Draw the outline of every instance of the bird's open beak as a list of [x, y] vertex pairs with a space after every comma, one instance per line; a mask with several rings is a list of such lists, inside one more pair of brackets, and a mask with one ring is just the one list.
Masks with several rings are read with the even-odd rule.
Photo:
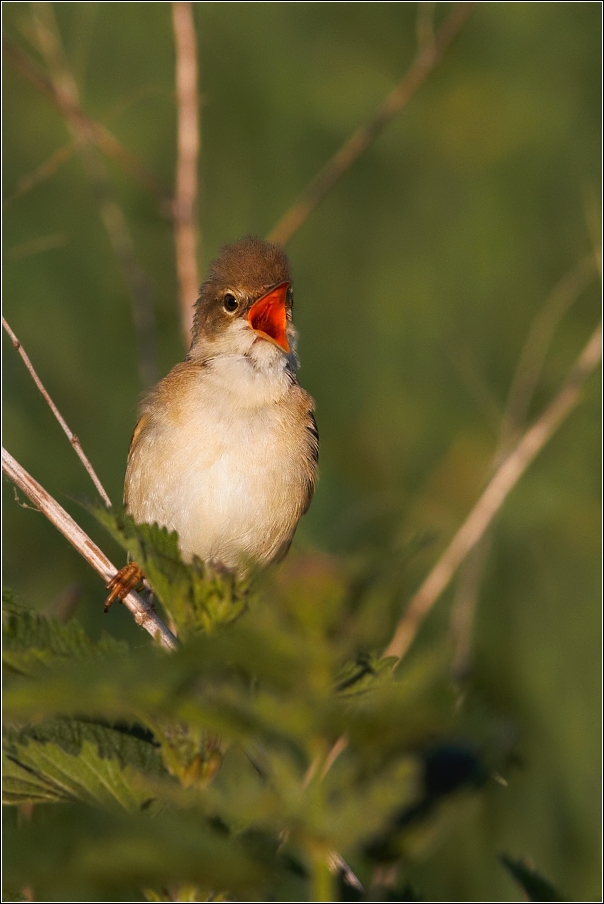
[[253, 330], [262, 337], [271, 341], [288, 354], [290, 350], [286, 332], [287, 319], [286, 304], [287, 292], [290, 286], [289, 282], [284, 282], [271, 290], [252, 305], [248, 313], [248, 321]]

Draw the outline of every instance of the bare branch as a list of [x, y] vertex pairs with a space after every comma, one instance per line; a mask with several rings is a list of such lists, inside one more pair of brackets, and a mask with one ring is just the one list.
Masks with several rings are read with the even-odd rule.
[[364, 892], [364, 887], [346, 862], [337, 851], [330, 851], [327, 858], [327, 864], [331, 873], [340, 875], [346, 884], [360, 892]]
[[348, 739], [346, 735], [341, 735], [334, 744], [328, 754], [323, 765], [320, 776], [322, 780], [326, 775], [342, 752], [348, 747]]
[[[117, 569], [96, 545], [71, 517], [47, 491], [3, 448], [2, 453], [2, 470], [69, 541], [86, 560], [101, 576], [107, 584], [117, 573]], [[154, 638], [158, 637], [162, 646], [169, 650], [176, 649], [177, 640], [158, 617], [149, 604], [133, 591], [122, 601], [132, 614], [136, 622]]]
[[18, 244], [7, 249], [4, 255], [9, 259], [17, 261], [30, 256], [52, 250], [64, 246], [67, 242], [67, 237], [62, 233], [55, 233], [49, 235], [37, 237]]
[[176, 57], [176, 88], [178, 119], [177, 139], [178, 147], [174, 209], [174, 223], [179, 302], [184, 343], [186, 348], [190, 347], [194, 305], [198, 295], [199, 281], [197, 258], [199, 231], [196, 213], [197, 189], [197, 171], [199, 148], [196, 33], [191, 2], [172, 2], [172, 10]]
[[46, 161], [29, 173], [22, 176], [13, 190], [8, 196], [3, 199], [3, 207], [6, 208], [20, 197], [27, 193], [40, 184], [53, 176], [55, 172], [77, 152], [77, 147], [73, 141], [56, 150]]
[[268, 240], [285, 246], [315, 207], [339, 179], [356, 161], [400, 110], [406, 105], [441, 59], [444, 53], [469, 16], [474, 4], [469, 2], [463, 2], [455, 7], [435, 37], [420, 48], [411, 67], [394, 89], [390, 92], [377, 109], [348, 139], [312, 180], [297, 202], [288, 210], [269, 234]]
[[[548, 348], [558, 324], [573, 303], [597, 275], [597, 262], [594, 255], [588, 255], [562, 277], [536, 315], [529, 329], [520, 355], [503, 414], [500, 421], [498, 444], [493, 458], [492, 471], [496, 470], [525, 425], [526, 417], [536, 389]], [[486, 534], [468, 556], [461, 569], [457, 590], [451, 612], [451, 625], [455, 647], [452, 664], [453, 674], [460, 678], [469, 668], [472, 626], [478, 599], [479, 589], [486, 566], [491, 545], [490, 538]]]
[[48, 66], [55, 95], [74, 139], [78, 143], [85, 169], [93, 187], [104, 223], [113, 248], [130, 288], [133, 316], [138, 342], [138, 363], [142, 383], [146, 386], [156, 381], [158, 374], [155, 352], [154, 317], [150, 285], [148, 279], [135, 254], [133, 240], [126, 220], [121, 209], [114, 198], [103, 158], [99, 154], [87, 127], [79, 115], [79, 91], [68, 65], [62, 47], [51, 4], [46, 2], [32, 3], [33, 17], [41, 50]]
[[537, 455], [566, 417], [579, 401], [581, 389], [585, 380], [598, 364], [602, 354], [602, 326], [600, 322], [558, 393], [535, 423], [524, 433], [519, 441], [501, 464], [464, 522], [412, 599], [383, 655], [402, 658], [412, 642], [421, 623], [439, 596], [448, 585], [460, 564], [483, 536], [511, 490]]
[[590, 254], [565, 274], [552, 291], [533, 321], [524, 343], [509, 393], [503, 420], [501, 442], [505, 445], [524, 425], [527, 413], [536, 389], [547, 351], [557, 326], [572, 304], [597, 276], [597, 267], [594, 255]]
[[[103, 125], [85, 113], [78, 104], [72, 99], [70, 115], [78, 119], [81, 130], [85, 130], [89, 138], [107, 155], [133, 176], [141, 185], [158, 199], [162, 213], [171, 209], [171, 203], [168, 192], [154, 174], [149, 171], [136, 155], [124, 147], [114, 135]], [[56, 91], [52, 81], [47, 78], [30, 58], [9, 39], [5, 37], [3, 41], [4, 54], [20, 72], [27, 79], [52, 103], [64, 113], [63, 99]], [[54, 152], [50, 159], [31, 174], [22, 178], [13, 192], [3, 201], [6, 206], [26, 191], [43, 180], [60, 165], [71, 157], [79, 149], [75, 141]]]
[[20, 355], [32, 377], [35, 383], [70, 442], [92, 480], [101, 497], [107, 506], [111, 507], [111, 501], [85, 453], [77, 436], [72, 432], [38, 376], [29, 358], [22, 345], [3, 316], [2, 323], [4, 328], [10, 338], [13, 345]]
[[416, 21], [416, 41], [419, 50], [433, 47], [435, 35], [434, 34], [434, 20], [436, 3], [429, 0], [429, 2], [418, 2], [417, 6]]

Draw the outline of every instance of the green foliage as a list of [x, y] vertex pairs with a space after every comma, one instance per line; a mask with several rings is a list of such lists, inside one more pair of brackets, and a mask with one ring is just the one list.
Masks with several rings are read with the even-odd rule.
[[[7, 884], [16, 887], [27, 878], [39, 893], [52, 897], [67, 888], [105, 895], [136, 885], [155, 901], [175, 884], [185, 894], [247, 895], [249, 900], [305, 899], [336, 882], [325, 866], [332, 851], [344, 857], [369, 886], [382, 857], [374, 841], [386, 835], [389, 861], [405, 856], [407, 828], [434, 816], [441, 798], [454, 798], [478, 784], [451, 772], [452, 754], [444, 740], [466, 733], [462, 708], [455, 714], [444, 654], [420, 658], [393, 672], [393, 662], [367, 654], [350, 659], [347, 639], [329, 636], [334, 619], [341, 618], [347, 597], [343, 592], [330, 611], [308, 609], [317, 586], [314, 577], [277, 606], [266, 587], [238, 620], [225, 619], [203, 631], [209, 613], [171, 655], [153, 645], [128, 649], [123, 645], [91, 644], [74, 621], [66, 626], [42, 619], [7, 595], [7, 616], [10, 628], [4, 710], [9, 725], [4, 738], [4, 800], [11, 805], [71, 802], [71, 808], [57, 810], [63, 836], [60, 843], [49, 830], [53, 819], [35, 812], [31, 825], [19, 830], [20, 846], [10, 833]], [[131, 527], [133, 536], [146, 538], [146, 565], [166, 583], [166, 555], [161, 532]], [[74, 861], [60, 880], [44, 866], [67, 849], [71, 839], [75, 846]], [[198, 568], [178, 562], [176, 593], [200, 580]], [[477, 764], [486, 756], [501, 759], [504, 750], [484, 747], [469, 754]], [[90, 810], [84, 833], [76, 830], [83, 806]], [[334, 763], [328, 760], [336, 742], [342, 747]], [[470, 750], [461, 735], [455, 749]], [[435, 780], [435, 754], [443, 775]], [[127, 846], [114, 860], [113, 850]], [[22, 657], [15, 667], [15, 647]]]
[[[601, 108], [600, 4], [482, 3], [408, 106], [319, 205], [288, 246], [294, 272], [303, 384], [316, 400], [321, 442], [321, 482], [279, 577], [255, 595], [178, 562], [173, 538], [111, 522], [146, 566], [185, 643], [174, 658], [152, 648], [121, 606], [104, 616], [98, 578], [41, 515], [20, 507], [4, 481], [4, 578], [36, 611], [8, 603], [5, 642], [7, 792], [16, 806], [5, 807], [5, 897], [65, 900], [182, 900], [207, 897], [298, 899], [323, 896], [405, 900], [511, 900], [520, 890], [494, 852], [520, 851], [577, 900], [598, 900], [601, 890], [601, 671], [601, 404], [595, 379], [586, 386], [582, 403], [513, 492], [499, 515], [478, 593], [467, 685], [459, 694], [447, 678], [456, 629], [448, 614], [468, 590], [463, 580], [428, 618], [404, 668], [394, 674], [381, 656], [404, 605], [464, 518], [490, 471], [505, 402], [530, 325], [553, 307], [566, 311], [547, 347], [528, 415], [533, 418], [551, 397], [598, 319], [602, 300], [596, 278], [565, 296], [553, 291], [600, 242]], [[220, 245], [250, 232], [265, 235], [329, 157], [398, 82], [416, 54], [417, 24], [428, 32], [429, 5], [389, 3], [195, 3], [200, 72], [202, 153], [200, 161], [201, 276]], [[7, 55], [4, 73], [4, 312], [115, 501], [121, 496], [127, 447], [141, 390], [137, 361], [136, 311], [64, 116]], [[169, 4], [53, 3], [66, 56], [86, 110], [167, 187], [175, 183], [174, 45]], [[182, 356], [171, 220], [165, 204], [113, 160], [106, 159], [112, 190], [131, 230], [135, 255], [152, 288], [157, 372], [163, 376]], [[89, 480], [5, 337], [3, 440], [11, 453], [83, 523], [73, 500], [90, 492]], [[47, 77], [28, 3], [4, 3], [3, 34]], [[362, 893], [325, 874], [324, 843], [337, 843], [366, 888]], [[81, 587], [80, 625], [40, 617], [74, 581]], [[320, 761], [344, 730], [350, 743], [321, 781], [321, 767], [303, 791], [309, 764]], [[102, 527], [89, 518], [89, 533], [118, 564]], [[120, 774], [129, 788], [124, 804], [153, 801], [140, 813], [119, 804]], [[57, 800], [26, 819], [28, 801]], [[434, 4], [437, 28], [452, 5]], [[107, 626], [128, 648], [100, 636]]]
[[57, 619], [46, 618], [22, 604], [10, 590], [4, 588], [2, 598], [3, 636], [3, 668], [9, 672], [25, 675], [30, 674], [43, 664], [48, 665], [62, 659], [100, 658], [112, 654], [127, 654], [127, 645], [105, 634], [96, 645], [90, 641], [80, 625], [74, 621], [64, 624]]
[[132, 517], [122, 511], [111, 511], [100, 505], [87, 507], [142, 569], [154, 594], [158, 597], [181, 637], [186, 637], [197, 631], [208, 632], [237, 618], [246, 606], [247, 588], [230, 575], [216, 573], [197, 558], [189, 568], [180, 557], [177, 534], [157, 525], [136, 525]]
[[[19, 830], [5, 828], [5, 857], [11, 868], [5, 873], [6, 893], [31, 883], [42, 900], [142, 900], [141, 888], [151, 883], [159, 888], [177, 886], [187, 880], [197, 886], [196, 900], [205, 900], [212, 890], [226, 883], [240, 899], [251, 899], [256, 888], [261, 888], [268, 869], [255, 848], [229, 836], [200, 819], [198, 811], [165, 812], [151, 819], [145, 814], [110, 814], [106, 811], [74, 805], [66, 808], [58, 805], [49, 812], [36, 812], [32, 821]], [[271, 852], [267, 852], [266, 859], [271, 865]]]
[[145, 788], [145, 781], [165, 773], [156, 745], [149, 739], [142, 739], [122, 728], [74, 719], [57, 719], [19, 729], [7, 729], [3, 749], [3, 798], [5, 803], [45, 803], [66, 800], [75, 800], [110, 810], [118, 808], [128, 811], [139, 810], [151, 800], [150, 786]]

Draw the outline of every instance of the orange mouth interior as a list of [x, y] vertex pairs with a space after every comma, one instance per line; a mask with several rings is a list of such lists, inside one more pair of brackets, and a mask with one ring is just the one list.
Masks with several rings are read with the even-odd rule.
[[271, 341], [287, 353], [290, 350], [286, 332], [287, 321], [286, 302], [287, 293], [290, 283], [284, 282], [271, 290], [252, 305], [248, 313], [248, 321], [253, 330], [261, 336]]

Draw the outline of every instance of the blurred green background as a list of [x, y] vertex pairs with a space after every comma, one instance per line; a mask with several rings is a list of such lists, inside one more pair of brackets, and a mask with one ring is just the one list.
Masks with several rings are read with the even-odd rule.
[[[340, 558], [352, 574], [368, 562], [387, 563], [372, 591], [384, 598], [384, 620], [358, 618], [363, 645], [380, 650], [413, 591], [472, 505], [489, 473], [505, 401], [529, 326], [558, 281], [599, 244], [601, 4], [597, 3], [479, 3], [445, 57], [406, 108], [310, 216], [287, 247], [294, 271], [302, 385], [315, 397], [321, 444], [321, 481], [310, 510], [299, 528], [292, 555], [319, 550]], [[600, 898], [601, 623], [600, 618], [600, 405], [598, 379], [590, 378], [582, 402], [512, 493], [499, 516], [482, 586], [472, 644], [472, 678], [516, 727], [523, 762], [506, 787], [467, 807], [463, 821], [417, 857], [418, 885], [430, 900], [518, 900], [518, 892], [495, 860], [499, 850], [527, 857], [575, 901]], [[265, 236], [327, 158], [402, 76], [416, 52], [416, 3], [194, 3], [199, 49], [202, 136], [200, 212], [202, 273], [221, 245], [249, 232]], [[129, 289], [110, 246], [89, 181], [76, 153], [31, 190], [14, 195], [21, 181], [70, 140], [62, 115], [4, 56], [4, 313], [113, 498], [118, 501], [141, 387]], [[103, 123], [168, 187], [173, 185], [175, 156], [174, 53], [170, 6], [166, 3], [61, 3], [54, 10], [86, 113]], [[38, 609], [55, 608], [77, 584], [78, 617], [94, 635], [104, 628], [135, 641], [140, 636], [124, 609], [102, 617], [103, 588], [91, 570], [42, 516], [15, 503], [12, 485], [4, 481], [4, 581]], [[4, 335], [4, 445], [82, 524], [118, 564], [121, 554], [74, 500], [92, 495], [89, 480]], [[183, 357], [178, 315], [172, 226], [153, 196], [114, 163], [108, 162], [112, 185], [132, 231], [136, 253], [152, 284], [159, 375]], [[535, 415], [552, 396], [596, 324], [601, 294], [595, 279], [574, 299], [553, 338], [530, 414]], [[43, 68], [27, 3], [3, 3], [4, 35]], [[418, 644], [447, 633], [454, 587], [429, 617]], [[437, 27], [453, 5], [436, 3]]]

